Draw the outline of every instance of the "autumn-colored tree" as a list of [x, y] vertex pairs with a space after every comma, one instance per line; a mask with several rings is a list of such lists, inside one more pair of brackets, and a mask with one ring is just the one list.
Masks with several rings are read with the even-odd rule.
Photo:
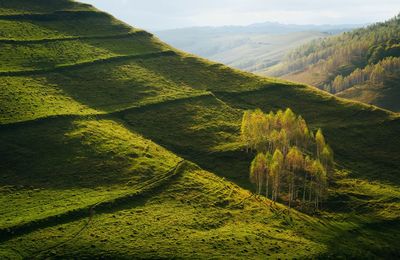
[[325, 138], [323, 134], [321, 129], [318, 129], [317, 134], [316, 132], [315, 138], [317, 150], [317, 156], [319, 159], [322, 153], [322, 152], [326, 145]]
[[327, 183], [327, 177], [325, 168], [323, 166], [319, 160], [315, 160], [313, 164], [313, 174], [314, 184], [313, 182], [315, 195], [314, 198], [315, 208], [318, 209], [325, 194]]
[[250, 140], [251, 136], [250, 132], [252, 131], [250, 130], [251, 124], [251, 112], [249, 111], [245, 111], [243, 117], [242, 116], [241, 131], [241, 141], [246, 145], [246, 149], [249, 149]]
[[303, 167], [304, 163], [304, 157], [301, 151], [295, 146], [291, 147], [287, 155], [286, 156], [286, 163], [288, 170], [287, 178], [288, 184], [288, 192], [289, 208], [291, 207], [291, 203], [294, 198], [295, 192], [295, 178], [296, 176]]
[[279, 195], [280, 187], [281, 175], [284, 169], [284, 157], [282, 153], [279, 149], [276, 149], [272, 157], [270, 175], [271, 173], [272, 183], [272, 201], [276, 201]]
[[329, 178], [332, 178], [334, 167], [334, 155], [333, 151], [329, 145], [327, 144], [326, 144], [322, 151], [321, 156], [321, 161], [327, 173]]
[[266, 163], [265, 179], [266, 191], [266, 197], [269, 198], [269, 186], [271, 175], [270, 177], [271, 173], [272, 160], [272, 156], [268, 151], [265, 155]]
[[[250, 171], [250, 181], [255, 184], [257, 193], [260, 194], [263, 187], [265, 184], [265, 194], [268, 198], [271, 192], [271, 198], [274, 202], [279, 198], [281, 193], [286, 196], [290, 208], [294, 200], [297, 200], [299, 191], [303, 190], [303, 203], [306, 202], [306, 194], [308, 194], [309, 202], [313, 201], [314, 207], [319, 207], [326, 186], [327, 172], [331, 177], [334, 165], [333, 151], [327, 143], [321, 129], [317, 131], [314, 138], [313, 132], [309, 130], [306, 122], [301, 116], [297, 116], [291, 109], [281, 110], [267, 114], [258, 109], [254, 111], [246, 111], [243, 116], [241, 130], [241, 140], [248, 151], [256, 152], [256, 156], [251, 164]], [[315, 148], [316, 152], [311, 152], [308, 148]], [[309, 155], [311, 154], [315, 155], [313, 160]], [[286, 190], [288, 194], [284, 194]]]
[[262, 193], [261, 192], [262, 187], [264, 178], [266, 171], [267, 166], [267, 162], [265, 154], [261, 153], [258, 153], [256, 157], [254, 159], [251, 164], [250, 171], [250, 181], [254, 184], [256, 185], [256, 189], [258, 194]]

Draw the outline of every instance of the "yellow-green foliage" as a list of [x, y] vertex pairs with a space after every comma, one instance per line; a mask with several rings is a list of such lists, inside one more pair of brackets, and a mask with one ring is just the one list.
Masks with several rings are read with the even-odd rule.
[[[261, 110], [249, 111], [245, 112], [242, 119], [241, 134], [241, 139], [247, 150], [251, 149], [258, 152], [251, 165], [250, 170], [250, 179], [256, 186], [257, 193], [261, 193], [261, 189], [264, 182], [266, 186], [266, 196], [269, 197], [268, 190], [269, 179], [272, 179], [271, 185], [272, 191], [272, 199], [277, 200], [281, 189], [282, 183], [286, 184], [288, 201], [290, 207], [292, 200], [297, 200], [297, 195], [299, 192], [299, 187], [303, 187], [303, 203], [306, 192], [306, 187], [310, 185], [309, 194], [309, 201], [314, 195], [315, 203], [315, 207], [319, 208], [319, 201], [325, 196], [327, 181], [327, 172], [332, 173], [334, 169], [333, 152], [326, 142], [321, 129], [318, 130], [314, 140], [305, 121], [301, 116], [296, 116], [289, 107], [284, 113], [281, 109], [275, 113], [264, 114]], [[316, 158], [309, 162], [303, 158], [310, 153]], [[267, 162], [266, 158], [265, 151], [269, 154], [273, 153], [272, 160]], [[310, 148], [311, 145], [316, 147], [316, 152], [313, 152]]]

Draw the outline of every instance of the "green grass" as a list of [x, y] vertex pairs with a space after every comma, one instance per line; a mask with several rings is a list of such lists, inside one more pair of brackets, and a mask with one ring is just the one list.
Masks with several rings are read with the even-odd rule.
[[2, 106], [0, 109], [0, 122], [3, 124], [40, 118], [57, 115], [82, 115], [97, 114], [97, 111], [76, 101], [64, 91], [45, 77], [41, 76], [34, 77], [0, 77], [0, 81], [2, 86], [2, 91], [0, 94], [0, 98]]
[[[264, 256], [288, 258], [317, 255], [325, 248], [305, 236], [298, 235], [294, 230], [305, 223], [299, 221], [290, 226], [286, 224], [287, 218], [279, 212], [284, 209], [279, 206], [269, 207], [266, 200], [251, 198], [251, 194], [204, 171], [189, 168], [184, 171], [179, 179], [166, 187], [161, 187], [150, 197], [146, 197], [123, 206], [116, 212], [105, 211], [95, 215], [86, 228], [71, 241], [67, 239], [76, 235], [79, 230], [87, 224], [88, 218], [73, 222], [41, 230], [5, 243], [3, 247], [17, 255], [18, 251], [22, 257], [52, 257], [57, 256], [68, 258], [85, 256], [115, 258], [194, 258], [208, 258], [211, 251], [216, 258], [232, 257], [231, 249], [236, 248], [233, 258], [256, 258]], [[307, 217], [294, 215], [296, 219]]]
[[133, 36], [116, 39], [109, 39], [93, 40], [89, 39], [83, 40], [75, 40], [56, 42], [24, 44], [12, 44], [0, 43], [0, 57], [3, 61], [0, 67], [0, 73], [5, 72], [32, 70], [45, 70], [60, 66], [64, 66], [71, 65], [119, 56], [128, 55], [136, 55], [159, 52], [167, 49], [164, 45], [152, 39], [147, 35], [131, 35]]
[[[34, 40], [59, 37], [60, 40], [32, 42], [1, 42], [9, 48], [1, 52], [3, 71], [23, 71], [23, 74], [0, 75], [0, 183], [0, 258], [228, 258], [249, 259], [280, 258], [392, 258], [398, 256], [400, 200], [399, 186], [400, 152], [400, 120], [396, 114], [369, 106], [336, 98], [310, 87], [262, 77], [239, 71], [174, 50], [147, 34], [140, 33], [124, 37], [107, 37], [135, 30], [105, 15], [83, 15], [74, 20], [68, 29], [68, 20], [58, 14], [44, 21], [42, 14], [34, 19], [0, 19], [8, 27], [7, 39]], [[321, 212], [308, 215], [292, 210], [289, 217], [286, 207], [252, 195], [253, 186], [248, 182], [248, 169], [252, 154], [244, 151], [238, 141], [241, 116], [245, 109], [261, 108], [266, 112], [289, 107], [304, 117], [313, 129], [323, 128], [327, 139], [335, 151], [339, 171], [330, 187], [330, 195]], [[42, 0], [34, 2], [0, 1], [4, 13], [44, 13], [56, 10], [83, 8], [66, 1], [52, 1], [47, 7]], [[12, 35], [11, 31], [20, 24], [25, 24]], [[145, 52], [153, 55], [135, 57]], [[82, 39], [64, 39], [77, 36]]]
[[0, 14], [3, 15], [28, 14], [37, 14], [46, 13], [64, 10], [75, 11], [90, 10], [94, 9], [88, 5], [70, 1], [66, 0], [49, 1], [43, 0], [37, 0], [33, 1], [27, 0], [0, 0]]
[[[55, 119], [50, 121], [29, 125], [23, 125], [1, 129], [0, 152], [3, 162], [0, 169], [1, 175], [1, 203], [10, 207], [1, 207], [0, 228], [13, 226], [94, 204], [105, 199], [112, 199], [134, 191], [145, 182], [163, 174], [176, 164], [180, 159], [164, 149], [140, 136], [125, 129], [123, 125], [114, 121], [89, 119], [85, 120], [63, 120]], [[48, 151], [57, 151], [49, 155]]]
[[266, 111], [275, 110], [290, 107], [297, 113], [301, 114], [314, 129], [323, 128], [326, 135], [335, 152], [339, 163], [361, 177], [389, 181], [398, 185], [399, 181], [398, 175], [400, 167], [399, 153], [396, 152], [399, 146], [400, 140], [396, 134], [400, 128], [400, 121], [397, 115], [392, 113], [359, 103], [340, 100], [324, 93], [304, 86], [280, 87], [268, 87], [260, 91], [236, 94], [219, 93], [220, 98], [233, 106], [248, 109], [260, 108]]
[[1, 110], [0, 123], [9, 123], [27, 120], [32, 120], [48, 116], [63, 115], [85, 115], [116, 111], [129, 108], [142, 106], [172, 100], [207, 94], [205, 91], [195, 90], [183, 83], [177, 84], [160, 74], [144, 67], [141, 60], [129, 61], [85, 67], [67, 70], [60, 73], [55, 73], [26, 77], [0, 77], [4, 90], [0, 95], [2, 105]]
[[[3, 254], [9, 254], [16, 258], [20, 257], [29, 258], [35, 256], [40, 258], [55, 257], [71, 258], [89, 256], [97, 258], [103, 257], [110, 258], [207, 258], [211, 254], [216, 258], [244, 258], [257, 259], [266, 257], [275, 258], [310, 258], [319, 256], [354, 257], [361, 255], [373, 258], [385, 254], [390, 257], [394, 251], [385, 247], [390, 240], [400, 238], [397, 233], [384, 226], [369, 230], [358, 224], [344, 219], [319, 220], [294, 211], [288, 216], [285, 208], [279, 205], [274, 205], [265, 199], [253, 197], [250, 193], [211, 174], [192, 166], [183, 168], [178, 178], [167, 186], [160, 186], [149, 195], [110, 209], [97, 210], [95, 216], [42, 229], [5, 242], [0, 248], [4, 249]], [[370, 245], [371, 237], [376, 239], [380, 242]]]
[[397, 75], [393, 75], [390, 79], [381, 84], [377, 84], [367, 83], [368, 84], [354, 86], [348, 89], [337, 94], [337, 96], [354, 100], [370, 104], [374, 104], [380, 107], [393, 111], [400, 112], [400, 105], [398, 101], [398, 97], [400, 96], [400, 89], [399, 78]]
[[2, 40], [29, 41], [47, 39], [62, 39], [74, 37], [90, 37], [101, 36], [118, 35], [138, 31], [138, 30], [130, 27], [123, 23], [116, 20], [110, 16], [94, 16], [96, 17], [82, 15], [73, 19], [67, 19], [60, 17], [59, 19], [47, 20], [32, 20], [27, 19], [21, 20], [8, 20], [0, 19], [0, 25], [2, 29], [0, 32], [0, 39]]
[[180, 56], [158, 59], [147, 60], [143, 62], [143, 66], [151, 70], [156, 71], [165, 77], [167, 77], [177, 83], [184, 82], [196, 89], [215, 91], [237, 92], [258, 89], [266, 85], [283, 84], [287, 85], [288, 84], [276, 79], [272, 79], [262, 78], [255, 75], [230, 68], [221, 64], [218, 64], [186, 54], [180, 52]]

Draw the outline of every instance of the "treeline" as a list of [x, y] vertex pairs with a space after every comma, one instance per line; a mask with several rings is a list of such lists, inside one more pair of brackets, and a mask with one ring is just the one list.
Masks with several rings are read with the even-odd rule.
[[315, 135], [310, 131], [305, 120], [300, 116], [295, 115], [290, 108], [285, 111], [272, 112], [266, 114], [259, 110], [245, 112], [242, 120], [241, 133], [241, 139], [247, 150], [257, 154], [251, 164], [250, 171], [250, 180], [255, 186], [258, 194], [263, 194], [274, 201], [280, 199], [288, 201], [289, 208], [295, 202], [303, 205], [312, 204], [317, 210], [326, 195], [328, 183], [328, 178], [331, 178], [334, 168], [334, 164], [333, 151], [327, 143], [321, 130], [318, 130]]
[[[307, 71], [311, 74], [317, 73], [322, 76], [322, 81], [318, 87], [325, 90], [335, 93], [340, 92], [344, 86], [336, 87], [340, 79], [339, 77], [335, 84], [332, 84], [338, 76], [346, 77], [356, 70], [371, 70], [367, 66], [375, 65], [390, 57], [400, 57], [400, 14], [389, 21], [382, 23], [378, 23], [367, 27], [344, 33], [338, 36], [317, 40], [296, 49], [287, 55], [284, 61], [270, 70], [269, 74], [273, 76], [281, 76], [300, 71]], [[379, 72], [377, 68], [375, 75]], [[352, 85], [344, 87], [345, 89]], [[349, 84], [350, 82], [344, 83]]]
[[360, 85], [368, 83], [377, 84], [382, 84], [386, 78], [390, 77], [396, 74], [399, 75], [400, 71], [400, 57], [388, 57], [376, 64], [372, 64], [367, 66], [363, 69], [357, 69], [348, 76], [343, 77], [342, 75], [337, 76], [334, 80], [331, 85], [325, 86], [325, 90], [335, 94], [350, 88], [356, 85]]

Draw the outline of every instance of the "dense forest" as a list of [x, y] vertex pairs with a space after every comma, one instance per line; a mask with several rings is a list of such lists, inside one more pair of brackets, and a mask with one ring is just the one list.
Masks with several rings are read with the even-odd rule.
[[284, 77], [295, 80], [314, 85], [333, 94], [336, 94], [355, 86], [367, 84], [370, 85], [382, 85], [384, 88], [386, 83], [389, 79], [397, 78], [400, 70], [400, 15], [399, 15], [385, 22], [376, 24], [350, 32], [346, 32], [340, 35], [323, 39], [315, 40], [288, 53], [284, 61], [266, 71], [267, 75]]

